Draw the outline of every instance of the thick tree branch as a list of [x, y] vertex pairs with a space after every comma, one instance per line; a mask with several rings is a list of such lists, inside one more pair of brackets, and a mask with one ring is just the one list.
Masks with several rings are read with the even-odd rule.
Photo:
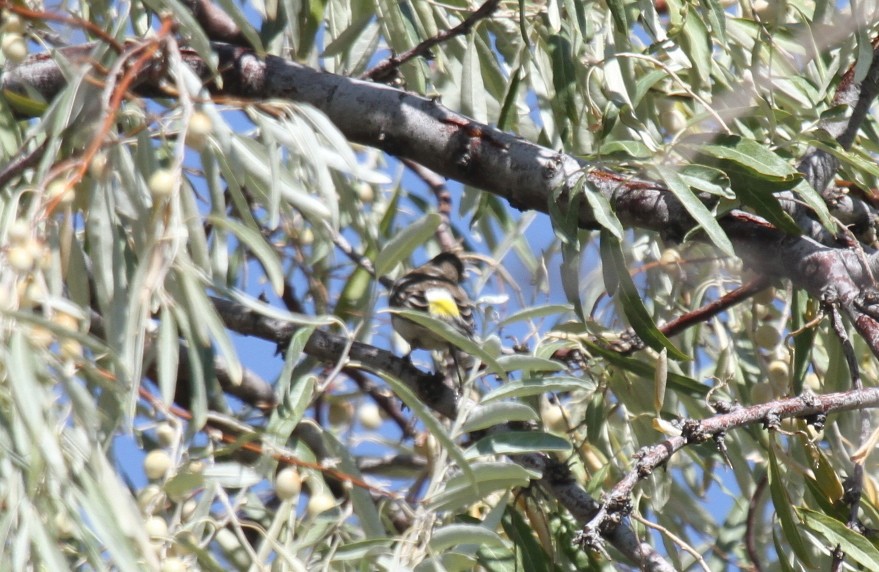
[[[407, 384], [425, 404], [446, 417], [453, 418], [457, 415], [457, 398], [453, 390], [442, 382], [442, 377], [421, 371], [409, 361], [384, 350], [358, 342], [349, 342], [346, 338], [320, 330], [314, 330], [302, 350], [307, 354], [321, 360], [335, 363], [347, 351], [348, 360], [358, 362], [370, 370], [387, 372]], [[240, 334], [256, 337], [276, 343], [282, 348], [286, 348], [299, 326], [293, 323], [270, 318], [232, 301], [212, 298], [214, 305], [227, 327]]]
[[[473, 121], [446, 108], [435, 101], [381, 85], [325, 73], [273, 56], [259, 57], [248, 49], [215, 43], [223, 78], [222, 92], [209, 82], [208, 87], [218, 94], [249, 98], [282, 98], [313, 105], [325, 113], [351, 141], [376, 147], [399, 157], [416, 161], [440, 174], [499, 195], [516, 208], [546, 212], [551, 199], [564, 208], [569, 207], [570, 193], [584, 178], [590, 191], [600, 193], [610, 202], [623, 225], [658, 231], [667, 238], [681, 239], [695, 224], [676, 197], [658, 184], [611, 172]], [[768, 276], [787, 278], [814, 295], [819, 295], [837, 276], [818, 277], [808, 271], [809, 260], [840, 269], [851, 268], [846, 250], [828, 248], [809, 238], [787, 236], [758, 217], [734, 210], [720, 221], [744, 260]], [[32, 88], [50, 100], [66, 84], [63, 75], [48, 55], [37, 55], [4, 73], [0, 87], [24, 94]], [[159, 84], [163, 62], [155, 61], [155, 73], [146, 73], [137, 91], [145, 95], [166, 95]], [[598, 228], [598, 223], [588, 201], [578, 201], [578, 223], [585, 228]], [[210, 82], [210, 69], [194, 52], [183, 50], [183, 59], [205, 80]], [[66, 58], [83, 60], [90, 50], [89, 46], [64, 49]], [[865, 285], [860, 276], [839, 276], [850, 284], [846, 289], [858, 293]]]

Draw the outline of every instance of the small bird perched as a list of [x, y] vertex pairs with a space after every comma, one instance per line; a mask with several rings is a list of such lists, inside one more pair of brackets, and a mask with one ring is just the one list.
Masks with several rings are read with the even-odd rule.
[[[472, 304], [466, 291], [460, 286], [464, 273], [463, 263], [458, 256], [450, 252], [443, 252], [425, 264], [411, 270], [398, 279], [391, 288], [389, 303], [389, 307], [421, 311], [450, 325], [463, 335], [469, 338], [473, 337], [475, 330]], [[392, 318], [392, 324], [395, 330], [408, 342], [412, 349], [443, 350], [450, 350], [450, 343], [429, 329], [403, 317], [395, 314]]]

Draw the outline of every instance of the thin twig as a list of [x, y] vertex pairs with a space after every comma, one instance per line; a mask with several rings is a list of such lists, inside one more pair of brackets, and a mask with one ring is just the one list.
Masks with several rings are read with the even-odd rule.
[[857, 390], [820, 395], [806, 394], [800, 396], [772, 401], [748, 407], [742, 407], [701, 420], [691, 419], [684, 421], [681, 435], [668, 438], [654, 445], [642, 448], [636, 456], [634, 468], [605, 495], [605, 500], [595, 515], [583, 528], [577, 538], [585, 546], [600, 542], [600, 533], [629, 509], [631, 492], [639, 481], [651, 475], [655, 469], [667, 463], [674, 454], [688, 445], [703, 443], [717, 435], [734, 429], [759, 423], [773, 428], [784, 418], [808, 418], [817, 414], [875, 408], [879, 407], [879, 388], [871, 387]]
[[416, 46], [398, 56], [393, 56], [384, 60], [361, 75], [359, 79], [370, 79], [374, 81], [379, 81], [392, 76], [394, 71], [410, 60], [420, 56], [426, 56], [431, 48], [452, 38], [469, 33], [473, 27], [479, 20], [490, 17], [499, 5], [500, 0], [488, 0], [473, 13], [456, 26], [423, 41]]
[[[658, 327], [659, 331], [670, 337], [676, 335], [689, 328], [706, 321], [733, 306], [749, 298], [769, 286], [769, 279], [765, 277], [757, 277], [745, 284], [725, 294], [716, 300], [696, 309], [686, 313]], [[610, 347], [623, 354], [629, 354], [645, 347], [645, 344], [633, 334], [621, 336], [620, 341], [610, 342]]]
[[673, 533], [665, 527], [650, 521], [637, 514], [633, 514], [631, 518], [647, 527], [658, 531], [669, 538], [673, 542], [679, 546], [685, 551], [692, 555], [696, 561], [705, 572], [710, 572], [710, 569], [702, 556], [696, 549], [681, 538]]

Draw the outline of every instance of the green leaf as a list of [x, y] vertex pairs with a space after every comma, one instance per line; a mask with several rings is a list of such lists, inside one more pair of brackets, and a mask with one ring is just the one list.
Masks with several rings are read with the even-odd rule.
[[567, 369], [565, 365], [557, 361], [540, 357], [521, 354], [514, 354], [502, 356], [497, 359], [498, 363], [508, 372], [525, 370], [530, 371], [552, 372], [563, 371]]
[[482, 438], [464, 453], [469, 457], [475, 456], [498, 455], [511, 455], [555, 451], [567, 453], [571, 451], [571, 443], [562, 437], [538, 431], [508, 431], [501, 433], [494, 433]]
[[209, 215], [206, 220], [215, 227], [233, 233], [259, 260], [276, 295], [281, 296], [284, 289], [284, 272], [279, 258], [275, 249], [267, 243], [262, 234], [256, 230], [248, 227], [234, 219], [222, 216]]
[[831, 545], [838, 545], [845, 554], [847, 562], [850, 559], [859, 564], [866, 570], [879, 570], [879, 550], [865, 537], [849, 528], [842, 522], [815, 511], [802, 507], [797, 509], [806, 526], [825, 537]]
[[513, 543], [519, 553], [523, 565], [520, 569], [532, 572], [548, 572], [555, 569], [551, 565], [551, 559], [542, 548], [535, 535], [531, 524], [525, 521], [518, 510], [508, 510], [502, 521], [503, 530]]
[[803, 232], [789, 214], [782, 209], [777, 199], [773, 194], [772, 184], [761, 179], [751, 178], [735, 167], [730, 166], [725, 170], [731, 179], [733, 188], [741, 201], [752, 208], [776, 227], [790, 235], [798, 236]]
[[508, 130], [515, 129], [518, 124], [516, 110], [516, 104], [518, 100], [519, 90], [525, 71], [524, 66], [518, 66], [510, 75], [509, 83], [497, 121], [497, 127], [501, 130]]
[[573, 306], [576, 314], [582, 320], [586, 319], [580, 296], [580, 265], [581, 258], [579, 248], [573, 244], [563, 243], [561, 248], [562, 252], [562, 263], [559, 268], [561, 275], [563, 289], [568, 300]]
[[[358, 519], [366, 536], [370, 538], [380, 538], [384, 536], [384, 527], [375, 502], [371, 492], [361, 487], [353, 487], [348, 493], [351, 499], [354, 512]], [[351, 449], [334, 436], [331, 432], [323, 431], [321, 436], [327, 448], [328, 455], [337, 460], [339, 470], [358, 479], [364, 479], [360, 471]]]
[[600, 193], [592, 189], [585, 176], [580, 179], [583, 183], [583, 193], [586, 198], [596, 222], [603, 228], [609, 231], [620, 240], [622, 240], [624, 232], [622, 225], [614, 212], [610, 203], [606, 197]]
[[675, 347], [667, 337], [660, 332], [649, 315], [637, 291], [626, 266], [620, 241], [607, 230], [601, 230], [600, 247], [602, 263], [602, 268], [607, 288], [609, 292], [613, 291], [615, 296], [619, 296], [623, 311], [632, 327], [641, 339], [649, 346], [657, 351], [666, 348], [670, 358], [677, 360], [690, 360], [688, 356]]
[[386, 275], [399, 263], [411, 254], [416, 248], [425, 244], [434, 234], [442, 221], [442, 217], [436, 213], [428, 213], [412, 224], [402, 229], [390, 240], [384, 246], [379, 252], [375, 262], [376, 274], [380, 276]]
[[627, 8], [625, 0], [608, 0], [607, 5], [611, 14], [615, 29], [618, 34], [628, 34], [628, 21], [626, 12]]
[[778, 558], [779, 565], [782, 572], [797, 572], [797, 570], [790, 564], [788, 556], [788, 550], [782, 545], [777, 533], [777, 529], [773, 528], [772, 532], [773, 542]]
[[692, 188], [697, 190], [719, 196], [730, 200], [735, 199], [735, 194], [730, 187], [729, 177], [722, 170], [704, 165], [694, 164], [690, 164], [682, 167], [679, 174], [684, 181]]
[[781, 190], [793, 187], [803, 177], [789, 163], [763, 145], [754, 140], [735, 135], [721, 135], [714, 139], [712, 144], [700, 146], [694, 150], [699, 152], [737, 165], [764, 180], [778, 183], [782, 183], [786, 185], [775, 190]]
[[807, 568], [811, 568], [812, 564], [806, 544], [801, 535], [799, 529], [800, 524], [795, 517], [792, 506], [786, 492], [782, 474], [776, 457], [774, 442], [770, 442], [767, 448], [770, 462], [769, 482], [770, 486], [770, 493], [776, 513], [781, 524], [782, 532], [796, 555]]
[[218, 2], [226, 14], [235, 22], [242, 34], [256, 51], [262, 55], [265, 51], [261, 39], [249, 20], [245, 14], [241, 11], [239, 3], [232, 0], [218, 0]]
[[579, 391], [594, 391], [596, 384], [594, 380], [583, 377], [557, 376], [543, 378], [533, 378], [510, 381], [500, 386], [496, 389], [483, 396], [481, 403], [484, 404], [492, 400], [527, 397], [547, 393], [557, 393]]
[[797, 194], [815, 213], [824, 227], [831, 232], [836, 233], [838, 224], [832, 219], [826, 203], [822, 197], [817, 192], [807, 181], [802, 180], [793, 188], [793, 192]]
[[714, 244], [726, 255], [732, 258], [735, 254], [732, 244], [718, 223], [714, 216], [702, 202], [696, 196], [674, 168], [666, 165], [659, 165], [656, 169], [668, 187], [702, 228]]
[[438, 443], [444, 447], [449, 456], [461, 469], [461, 478], [472, 486], [475, 486], [477, 477], [473, 467], [457, 444], [449, 435], [442, 423], [434, 416], [432, 412], [415, 394], [406, 383], [384, 371], [377, 370], [373, 372], [383, 379], [390, 386], [394, 393], [412, 412], [424, 425], [427, 430], [435, 437]]
[[497, 324], [499, 328], [515, 323], [524, 321], [528, 321], [549, 316], [564, 314], [573, 310], [572, 306], [568, 304], [549, 304], [545, 305], [530, 306], [524, 309], [510, 315]]
[[614, 140], [603, 143], [599, 150], [599, 154], [603, 156], [618, 154], [627, 159], [651, 159], [654, 155], [653, 151], [641, 141], [625, 140]]
[[691, 13], [685, 18], [680, 41], [681, 48], [690, 60], [696, 73], [693, 84], [708, 85], [711, 80], [712, 54], [712, 46], [706, 27], [698, 13]]
[[530, 407], [522, 403], [503, 401], [505, 402], [481, 403], [473, 408], [460, 430], [462, 434], [491, 427], [513, 421], [535, 421], [539, 419], [539, 415]]
[[555, 95], [552, 105], [558, 110], [563, 112], [565, 117], [572, 122], [577, 121], [578, 113], [576, 108], [575, 95], [577, 84], [576, 71], [574, 67], [574, 57], [570, 39], [563, 35], [553, 34], [547, 40], [547, 51], [550, 56], [552, 64], [552, 78]]
[[435, 511], [456, 509], [482, 499], [486, 496], [495, 491], [527, 486], [532, 478], [538, 478], [540, 476], [529, 472], [517, 464], [506, 462], [479, 462], [466, 465], [472, 469], [472, 479], [467, 479], [464, 474], [457, 474], [448, 479], [443, 490], [434, 496], [425, 499], [425, 504], [428, 509]]
[[[589, 342], [583, 342], [585, 346], [591, 354], [598, 355], [605, 359], [613, 365], [635, 374], [648, 380], [653, 380], [655, 373], [655, 367], [635, 359], [623, 356], [618, 353]], [[709, 391], [708, 387], [689, 377], [669, 371], [667, 375], [667, 385], [676, 390], [697, 397], [704, 397]], [[645, 384], [645, 391], [649, 388]]]
[[811, 353], [817, 331], [817, 328], [813, 327], [803, 330], [805, 325], [807, 308], [811, 303], [808, 293], [800, 289], [793, 289], [791, 315], [792, 323], [791, 332], [798, 332], [793, 336], [794, 352], [792, 379], [794, 395], [801, 395], [805, 376], [811, 364]]
[[478, 52], [475, 43], [477, 35], [471, 32], [468, 36], [468, 47], [463, 56], [463, 68], [461, 74], [461, 112], [483, 123], [487, 121], [486, 94]]
[[429, 543], [431, 550], [438, 552], [444, 551], [455, 546], [473, 544], [492, 546], [504, 546], [504, 541], [497, 533], [482, 526], [467, 524], [451, 524], [438, 529], [431, 535]]

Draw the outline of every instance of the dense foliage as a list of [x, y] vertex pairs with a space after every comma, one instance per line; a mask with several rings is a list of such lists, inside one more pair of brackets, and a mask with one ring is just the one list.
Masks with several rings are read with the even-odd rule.
[[[870, 112], [879, 84], [875, 2], [666, 0], [429, 2], [133, 0], [50, 4], [2, 1], [0, 101], [0, 552], [15, 569], [446, 569], [539, 570], [562, 569], [879, 569], [879, 473], [875, 454], [879, 327], [877, 235], [879, 124]], [[393, 334], [386, 296], [389, 282], [444, 249], [462, 252], [479, 317], [479, 339], [465, 339], [427, 317], [424, 323], [482, 364], [446, 377], [444, 356], [408, 351]]]

